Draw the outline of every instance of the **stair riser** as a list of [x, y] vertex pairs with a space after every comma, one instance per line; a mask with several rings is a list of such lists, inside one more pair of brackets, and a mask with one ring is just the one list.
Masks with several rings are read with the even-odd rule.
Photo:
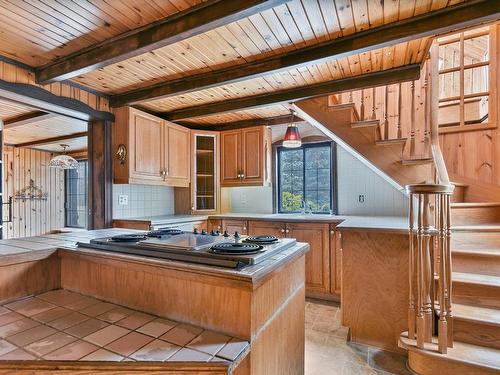
[[462, 282], [453, 281], [452, 300], [454, 303], [458, 303], [500, 309], [500, 287]]
[[454, 339], [458, 341], [465, 342], [470, 344], [488, 347], [498, 349], [500, 349], [500, 325], [489, 324], [478, 321], [463, 320], [459, 318], [455, 318], [453, 322], [454, 328]]
[[415, 373], [421, 375], [451, 374], [456, 375], [491, 375], [495, 374], [498, 375], [498, 371], [493, 369], [480, 367], [448, 360], [444, 357], [437, 355], [432, 356], [423, 354], [412, 350], [409, 350], [408, 367]]
[[493, 206], [491, 207], [466, 207], [468, 208], [460, 207], [451, 207], [451, 213], [452, 225], [466, 225], [481, 224], [500, 223], [500, 207]]
[[467, 187], [463, 186], [455, 186], [455, 187], [451, 200], [454, 203], [461, 203], [465, 201], [465, 194]]
[[453, 232], [451, 239], [451, 249], [487, 249], [500, 248], [500, 233], [491, 233], [457, 232]]
[[452, 261], [453, 271], [467, 273], [471, 273], [494, 276], [500, 276], [500, 251], [498, 255], [494, 255], [476, 254], [472, 253], [452, 253]]

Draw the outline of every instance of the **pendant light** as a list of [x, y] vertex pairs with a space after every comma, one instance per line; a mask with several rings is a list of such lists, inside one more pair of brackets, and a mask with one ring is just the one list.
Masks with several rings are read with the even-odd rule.
[[302, 143], [297, 125], [294, 122], [294, 113], [292, 109], [291, 111], [291, 120], [287, 128], [282, 145], [286, 148], [296, 148], [300, 147]]
[[55, 156], [55, 157], [50, 160], [49, 167], [63, 170], [68, 169], [74, 169], [78, 168], [78, 163], [74, 158], [70, 156], [65, 154], [66, 150], [69, 146], [64, 144], [59, 145], [63, 148], [63, 154]]

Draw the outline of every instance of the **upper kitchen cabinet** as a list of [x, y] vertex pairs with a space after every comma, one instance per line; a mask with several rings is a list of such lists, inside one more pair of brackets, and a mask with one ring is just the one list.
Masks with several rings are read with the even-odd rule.
[[225, 187], [244, 186], [260, 186], [268, 184], [270, 180], [271, 152], [271, 130], [264, 126], [255, 127], [221, 132], [221, 186]]
[[189, 186], [190, 176], [190, 133], [188, 129], [171, 123], [152, 115], [130, 107], [122, 107], [115, 110], [115, 123], [112, 128], [113, 148], [114, 157], [113, 162], [114, 183], [125, 184], [149, 184], [184, 187]]

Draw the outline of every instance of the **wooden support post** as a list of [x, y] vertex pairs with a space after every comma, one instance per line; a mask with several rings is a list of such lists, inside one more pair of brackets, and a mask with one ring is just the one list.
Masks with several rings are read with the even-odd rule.
[[88, 229], [97, 229], [108, 228], [112, 226], [112, 158], [111, 135], [111, 122], [100, 120], [89, 121], [88, 138], [88, 157], [89, 161], [88, 198]]
[[410, 108], [411, 113], [410, 142], [410, 149], [409, 154], [412, 159], [415, 155], [415, 81], [412, 81], [411, 84], [411, 110]]
[[402, 105], [402, 85], [403, 84], [399, 83], [398, 88], [398, 115], [397, 134], [397, 138], [400, 139], [402, 138], [401, 119]]
[[415, 290], [416, 286], [414, 281], [416, 272], [415, 271], [415, 250], [414, 246], [415, 242], [414, 225], [414, 209], [413, 205], [414, 201], [414, 194], [410, 193], [409, 196], [409, 296], [408, 319], [408, 339], [415, 339], [416, 330], [415, 323], [416, 316], [415, 305]]

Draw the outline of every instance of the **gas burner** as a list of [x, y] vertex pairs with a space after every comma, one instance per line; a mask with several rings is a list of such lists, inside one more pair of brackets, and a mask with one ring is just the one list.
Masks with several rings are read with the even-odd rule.
[[183, 233], [183, 231], [179, 229], [175, 229], [171, 228], [173, 229], [162, 229], [151, 231], [148, 233], [147, 234], [148, 237], [155, 237], [157, 238], [168, 235], [178, 235]]
[[145, 233], [138, 233], [134, 234], [128, 234], [118, 235], [111, 237], [111, 241], [116, 242], [137, 242], [143, 240], [147, 238]]
[[232, 255], [238, 255], [255, 254], [261, 252], [263, 248], [263, 246], [255, 244], [243, 243], [233, 243], [225, 242], [223, 243], [219, 243], [214, 245], [210, 248], [210, 252], [217, 254]]
[[277, 237], [268, 235], [262, 235], [258, 236], [250, 236], [245, 239], [244, 242], [248, 243], [265, 245], [277, 243], [279, 240]]

